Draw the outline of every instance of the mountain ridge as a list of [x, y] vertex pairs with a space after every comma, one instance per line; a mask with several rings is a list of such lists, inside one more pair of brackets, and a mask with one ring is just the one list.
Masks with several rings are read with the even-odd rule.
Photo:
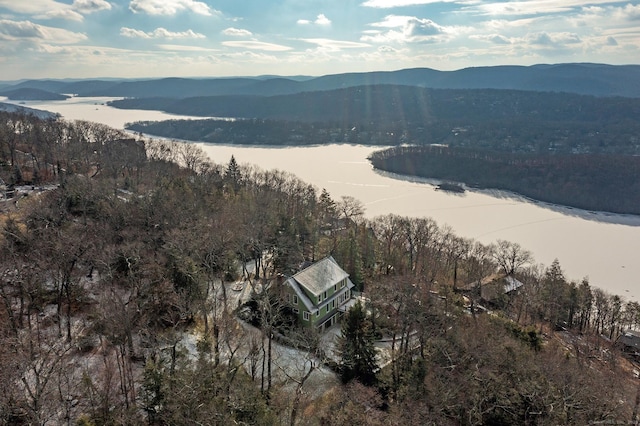
[[0, 95], [7, 96], [9, 100], [27, 101], [32, 100], [51, 100], [55, 101], [60, 100], [65, 100], [71, 97], [70, 96], [56, 93], [50, 91], [34, 88], [18, 88], [20, 89], [8, 90], [4, 90], [0, 92]]
[[438, 89], [507, 89], [532, 91], [563, 92], [604, 97], [609, 96], [640, 97], [640, 65], [615, 65], [588, 63], [563, 63], [559, 64], [539, 64], [528, 66], [508, 65], [472, 67], [449, 71], [441, 71], [430, 68], [411, 68], [392, 71], [379, 71], [332, 74], [315, 77], [291, 76], [226, 77], [208, 78], [183, 78], [179, 77], [111, 80], [97, 79], [79, 80], [74, 82], [55, 80], [27, 80], [4, 89], [35, 88], [61, 94], [75, 94], [79, 96], [133, 97], [137, 98], [158, 97], [184, 98], [202, 96], [240, 95], [263, 96], [285, 95], [313, 91], [323, 91], [357, 86], [386, 84], [414, 86]]
[[463, 116], [470, 122], [479, 123], [499, 119], [514, 119], [581, 122], [601, 123], [607, 120], [611, 123], [635, 119], [639, 113], [640, 103], [637, 98], [612, 97], [598, 98], [594, 96], [565, 93], [538, 92], [506, 89], [435, 89], [403, 85], [378, 84], [319, 91], [310, 91], [286, 95], [261, 96], [245, 95], [201, 96], [181, 99], [163, 98], [133, 98], [110, 101], [108, 105], [122, 109], [160, 110], [171, 114], [206, 117], [224, 117], [312, 122], [340, 122], [358, 124], [381, 122], [427, 123], [431, 120], [454, 120]]

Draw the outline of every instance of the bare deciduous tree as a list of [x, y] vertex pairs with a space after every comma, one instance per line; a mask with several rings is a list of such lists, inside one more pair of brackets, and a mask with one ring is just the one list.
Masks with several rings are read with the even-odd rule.
[[493, 258], [506, 275], [513, 275], [522, 267], [532, 262], [533, 257], [530, 251], [524, 249], [519, 244], [499, 239], [493, 247]]

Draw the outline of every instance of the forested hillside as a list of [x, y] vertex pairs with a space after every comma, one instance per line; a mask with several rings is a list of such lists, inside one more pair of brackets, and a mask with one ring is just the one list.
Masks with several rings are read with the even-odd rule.
[[205, 96], [180, 99], [162, 98], [129, 98], [110, 102], [111, 106], [126, 109], [144, 109], [161, 110], [175, 114], [208, 117], [275, 119], [292, 121], [337, 123], [342, 121], [356, 125], [382, 121], [387, 125], [400, 123], [410, 128], [417, 122], [424, 126], [435, 120], [456, 121], [469, 124], [486, 121], [533, 119], [546, 122], [584, 123], [591, 122], [598, 125], [606, 123], [618, 123], [636, 119], [640, 110], [640, 99], [616, 97], [602, 98], [564, 93], [479, 89], [430, 89], [405, 85], [368, 85], [325, 91], [314, 91], [289, 95], [267, 96]]
[[[428, 145], [436, 143], [512, 152], [542, 152], [639, 154], [640, 144], [637, 135], [640, 131], [640, 100], [625, 98], [600, 98], [562, 93], [551, 93], [496, 90], [435, 90], [403, 86], [361, 86], [332, 91], [268, 97], [203, 97], [178, 100], [166, 99], [124, 99], [110, 104], [119, 108], [156, 109], [178, 114], [232, 118], [232, 121], [210, 120], [175, 120], [129, 124], [129, 129], [155, 135], [191, 140], [221, 143], [242, 143], [243, 139], [253, 140], [257, 144], [295, 145], [310, 140], [328, 143], [340, 142], [393, 145], [404, 144]], [[286, 129], [284, 136], [278, 131], [282, 128]]]
[[[488, 246], [461, 237], [428, 218], [411, 218], [389, 215], [367, 220], [361, 202], [348, 196], [338, 200], [284, 172], [262, 170], [224, 158], [213, 164], [195, 145], [132, 139], [113, 129], [86, 122], [44, 121], [28, 116], [0, 112], [0, 177], [3, 181], [0, 222], [0, 342], [0, 424], [152, 424], [289, 424], [293, 425], [394, 424], [580, 424], [637, 421], [637, 384], [632, 365], [613, 344], [623, 328], [640, 328], [640, 305], [564, 277], [560, 263], [540, 267], [525, 248], [502, 240]], [[387, 348], [364, 371], [352, 368], [357, 364], [347, 339], [338, 340], [336, 354], [329, 354], [317, 333], [300, 329], [284, 320], [289, 306], [279, 284], [304, 261], [317, 260], [331, 253], [364, 295], [365, 308], [347, 314], [344, 333], [356, 333], [370, 349], [374, 340], [384, 336]], [[493, 275], [515, 277], [524, 284], [520, 292], [482, 301], [483, 278]], [[257, 330], [238, 318], [233, 284], [242, 279], [257, 311], [261, 328]], [[491, 302], [492, 316], [475, 308]]]
[[511, 191], [536, 200], [575, 207], [587, 210], [597, 210], [619, 213], [640, 214], [640, 179], [640, 156], [574, 154], [570, 155], [532, 154], [514, 154], [437, 146], [429, 147], [399, 147], [373, 153], [369, 158], [376, 168], [397, 173], [466, 183], [472, 187], [493, 188]]

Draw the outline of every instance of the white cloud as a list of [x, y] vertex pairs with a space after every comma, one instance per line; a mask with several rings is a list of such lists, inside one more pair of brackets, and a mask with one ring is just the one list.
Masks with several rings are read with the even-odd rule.
[[331, 20], [330, 20], [323, 14], [319, 14], [316, 19], [314, 23], [317, 25], [326, 26], [331, 25]]
[[145, 13], [151, 15], [174, 15], [180, 12], [187, 11], [202, 15], [209, 16], [219, 13], [216, 11], [211, 9], [206, 3], [193, 0], [131, 0], [129, 7], [130, 10], [135, 13]]
[[575, 11], [582, 9], [587, 3], [592, 6], [603, 4], [620, 3], [620, 0], [592, 0], [587, 2], [583, 0], [565, 0], [561, 1], [553, 0], [529, 0], [517, 1], [514, 0], [505, 2], [481, 3], [466, 8], [467, 11], [475, 12], [482, 15], [501, 16], [513, 16], [528, 15], [551, 14], [563, 13]]
[[429, 35], [436, 35], [445, 32], [444, 27], [441, 26], [429, 19], [423, 19], [411, 16], [387, 15], [383, 21], [371, 24], [372, 27], [391, 28], [397, 28], [402, 30], [403, 34], [407, 37], [411, 37]]
[[38, 14], [33, 15], [33, 18], [40, 19], [60, 19], [76, 21], [83, 21], [84, 17], [79, 13], [69, 8], [59, 8], [57, 9], [51, 9], [44, 13]]
[[386, 15], [383, 21], [377, 22], [369, 25], [373, 27], [390, 28], [396, 28], [403, 27], [409, 20], [414, 19], [418, 19], [410, 16], [394, 15]]
[[74, 0], [72, 7], [79, 12], [84, 14], [88, 14], [104, 10], [111, 10], [112, 6], [110, 3], [104, 0]]
[[29, 39], [44, 39], [45, 36], [40, 25], [27, 21], [19, 21], [21, 22], [5, 20], [0, 20], [0, 37], [6, 40]]
[[202, 34], [189, 30], [182, 32], [173, 32], [161, 27], [149, 32], [123, 27], [120, 29], [120, 35], [131, 38], [156, 39], [162, 38], [165, 39], [203, 39], [207, 37]]
[[222, 53], [218, 56], [219, 58], [229, 60], [232, 62], [241, 61], [245, 62], [249, 64], [257, 62], [260, 63], [272, 63], [281, 60], [275, 56], [267, 54], [260, 52], [245, 51], [240, 52]]
[[362, 6], [374, 8], [390, 8], [410, 6], [424, 5], [428, 4], [441, 3], [452, 2], [456, 0], [368, 0], [364, 2], [363, 1]]
[[67, 4], [52, 0], [0, 0], [0, 6], [16, 13], [28, 15], [38, 19], [61, 19], [79, 21], [83, 21], [83, 14], [87, 14], [103, 10], [108, 10], [112, 8], [111, 4], [105, 0], [74, 0], [73, 4]]
[[504, 30], [517, 31], [523, 31], [529, 28], [534, 28], [539, 27], [543, 24], [540, 17], [536, 17], [534, 18], [504, 19], [492, 19], [481, 22], [479, 25], [475, 25], [480, 29], [487, 29], [492, 32], [496, 31], [501, 32]]
[[306, 19], [299, 19], [297, 22], [298, 25], [309, 25], [314, 24], [320, 26], [330, 26], [333, 22], [325, 16], [327, 15], [321, 14], [320, 14], [316, 17], [315, 21], [311, 21]]
[[360, 39], [361, 41], [381, 44], [388, 43], [402, 43], [406, 41], [404, 36], [401, 31], [391, 30], [386, 32], [374, 31], [369, 31], [364, 34]]
[[383, 28], [386, 30], [374, 30], [366, 31], [361, 38], [362, 41], [368, 41], [378, 43], [386, 43], [390, 42], [401, 43], [410, 43], [430, 41], [434, 41], [439, 37], [453, 31], [436, 23], [431, 20], [408, 16], [388, 15], [380, 22], [369, 25], [376, 28]]
[[640, 19], [640, 5], [634, 6], [629, 4], [618, 7], [614, 6], [600, 7], [584, 7], [580, 13], [566, 19], [572, 26], [592, 35], [598, 35], [614, 36], [618, 42], [622, 42], [622, 34], [635, 34], [636, 40], [640, 40], [640, 26], [637, 24]]
[[639, 5], [635, 5], [627, 4], [624, 8], [624, 14], [627, 18], [628, 19], [633, 21], [638, 20], [640, 20], [640, 3]]
[[51, 0], [31, 0], [27, 1], [7, 0], [0, 0], [0, 7], [6, 8], [12, 12], [20, 14], [30, 15], [38, 19], [64, 19], [69, 20], [82, 21], [83, 17], [78, 12], [74, 11], [70, 5], [64, 4]]
[[530, 43], [538, 45], [551, 46], [560, 46], [568, 44], [576, 44], [581, 42], [580, 38], [577, 34], [565, 32], [552, 33], [542, 32], [543, 33], [532, 34], [527, 37]]
[[156, 46], [163, 50], [169, 51], [188, 52], [214, 52], [218, 49], [212, 49], [203, 47], [193, 46], [180, 45], [168, 44], [160, 44]]
[[318, 45], [320, 48], [332, 51], [337, 51], [345, 49], [352, 49], [372, 47], [370, 44], [356, 42], [335, 40], [322, 38], [305, 38], [307, 39], [300, 39], [305, 42]]
[[86, 35], [62, 29], [44, 26], [28, 21], [22, 21], [0, 20], [0, 40], [13, 41], [17, 41], [46, 42], [58, 44], [71, 44], [86, 40]]
[[149, 35], [145, 32], [141, 30], [138, 30], [125, 27], [120, 28], [120, 35], [125, 37], [134, 38], [151, 38], [153, 37]]
[[222, 43], [223, 45], [229, 47], [250, 49], [254, 50], [271, 51], [287, 51], [292, 49], [291, 47], [275, 44], [257, 41], [226, 41]]
[[253, 35], [250, 31], [243, 29], [239, 29], [231, 27], [222, 31], [222, 34], [229, 36], [238, 37], [249, 37]]
[[471, 35], [469, 38], [473, 40], [476, 40], [488, 42], [495, 44], [500, 44], [502, 45], [511, 44], [511, 41], [506, 37], [502, 35], [498, 34], [486, 34], [482, 35]]
[[407, 21], [403, 29], [405, 35], [410, 38], [426, 36], [431, 36], [441, 34], [445, 32], [444, 27], [443, 27], [428, 19], [414, 18]]

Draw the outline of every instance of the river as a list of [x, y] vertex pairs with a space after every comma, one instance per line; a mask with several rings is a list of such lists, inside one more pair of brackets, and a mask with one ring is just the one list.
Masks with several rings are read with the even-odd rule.
[[[640, 301], [640, 217], [586, 211], [531, 201], [513, 194], [498, 191], [470, 190], [461, 195], [435, 190], [434, 181], [408, 178], [375, 171], [366, 158], [369, 154], [379, 148], [367, 146], [335, 145], [304, 147], [282, 147], [229, 146], [198, 143], [215, 163], [227, 163], [232, 155], [241, 163], [255, 164], [264, 169], [281, 169], [292, 173], [320, 189], [325, 188], [337, 201], [342, 196], [353, 196], [364, 203], [368, 217], [392, 213], [412, 217], [432, 217], [441, 225], [450, 225], [459, 236], [473, 238], [487, 244], [500, 239], [516, 242], [532, 252], [537, 262], [548, 265], [557, 257], [568, 279], [577, 280], [588, 277], [591, 284], [629, 300]], [[60, 113], [65, 119], [94, 121], [122, 129], [126, 122], [142, 120], [158, 120], [184, 118], [156, 111], [120, 110], [106, 106], [107, 98], [73, 98], [65, 101], [25, 102], [25, 106]]]

